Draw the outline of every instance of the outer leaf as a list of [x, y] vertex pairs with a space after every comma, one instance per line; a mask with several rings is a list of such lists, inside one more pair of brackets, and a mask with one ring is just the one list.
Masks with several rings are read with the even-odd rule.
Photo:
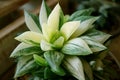
[[80, 16], [76, 18], [75, 17], [74, 21], [81, 21], [82, 22], [88, 19], [93, 18], [93, 16]]
[[40, 47], [34, 47], [36, 46], [32, 47], [28, 47], [15, 52], [16, 53], [13, 53], [12, 57], [13, 57], [26, 56], [34, 54], [40, 54], [44, 52], [42, 51], [41, 51]]
[[42, 50], [45, 51], [53, 50], [53, 47], [52, 49], [53, 45], [43, 40], [42, 40], [40, 45]]
[[100, 43], [89, 37], [85, 36], [84, 36], [80, 38], [84, 39], [82, 40], [86, 40], [85, 41], [88, 45], [92, 51], [92, 52], [96, 52], [101, 51], [107, 49], [104, 45]]
[[40, 56], [35, 54], [33, 56], [36, 63], [40, 65], [41, 66], [47, 66], [48, 64], [46, 60]]
[[40, 11], [39, 19], [41, 26], [43, 23], [47, 23], [47, 19], [50, 13], [50, 9], [46, 4], [44, 0], [42, 2], [42, 3]]
[[99, 17], [95, 17], [91, 18], [82, 22], [81, 23], [77, 30], [73, 33], [72, 37], [76, 37], [81, 35], [85, 32], [93, 27], [92, 25], [98, 18]]
[[26, 11], [24, 11], [25, 19], [26, 24], [28, 28], [32, 31], [41, 33], [41, 27], [40, 26], [38, 17], [34, 15], [29, 13]]
[[90, 80], [94, 80], [93, 76], [93, 72], [90, 65], [89, 64], [86, 60], [82, 59], [81, 59], [84, 69], [84, 71], [88, 77], [89, 79]]
[[76, 56], [66, 56], [64, 62], [63, 61], [64, 68], [66, 68], [72, 75], [73, 76], [79, 80], [85, 80], [85, 76], [84, 75], [82, 63], [80, 59]]
[[64, 54], [75, 55], [88, 55], [92, 53], [92, 52], [88, 46], [85, 41], [80, 38], [76, 38], [74, 39], [73, 39], [69, 41], [63, 46], [62, 51]]
[[43, 38], [42, 34], [35, 32], [29, 31], [27, 31], [25, 32], [20, 35], [14, 38], [16, 39], [16, 40], [30, 44], [34, 45], [39, 46], [39, 45], [41, 41], [42, 38], [43, 40]]
[[104, 43], [111, 35], [105, 33], [97, 30], [96, 29], [92, 29], [88, 31], [87, 31], [85, 35], [89, 37], [90, 37], [96, 41], [101, 42], [99, 43]]
[[71, 21], [81, 16], [88, 16], [92, 13], [93, 9], [91, 7], [90, 9], [86, 9], [77, 11], [72, 14], [69, 19]]
[[62, 29], [61, 27], [60, 31], [64, 37], [65, 39], [65, 41], [69, 39], [71, 35], [75, 32], [80, 24], [80, 21], [70, 21], [72, 22], [68, 22], [64, 24], [63, 23]]
[[64, 76], [65, 74], [65, 73], [61, 67], [60, 66], [61, 63], [64, 57], [65, 56], [61, 53], [54, 51], [47, 51], [49, 52], [45, 52], [44, 55], [44, 56], [48, 63], [51, 68], [52, 71], [57, 74], [61, 76]]
[[20, 77], [29, 72], [30, 69], [34, 67], [35, 66], [31, 64], [33, 64], [33, 61], [31, 61], [32, 57], [33, 56], [26, 56], [28, 57], [24, 56], [26, 57], [20, 57], [18, 60], [16, 71], [15, 76], [14, 74], [14, 78]]
[[16, 52], [25, 48], [31, 47], [33, 46], [25, 43], [20, 43], [14, 50], [11, 54], [10, 57], [14, 57], [18, 55], [17, 53], [16, 55]]

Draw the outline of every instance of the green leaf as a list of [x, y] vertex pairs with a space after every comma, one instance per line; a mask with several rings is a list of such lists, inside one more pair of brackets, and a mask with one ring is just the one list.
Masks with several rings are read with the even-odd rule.
[[44, 56], [48, 63], [51, 68], [52, 71], [58, 75], [62, 76], [66, 75], [65, 74], [64, 70], [60, 67], [60, 65], [64, 57], [64, 55], [62, 53], [54, 51], [48, 51], [44, 53]]
[[25, 32], [20, 35], [14, 38], [17, 40], [28, 44], [29, 44], [37, 46], [39, 46], [39, 45], [41, 41], [42, 38], [43, 40], [43, 35], [39, 33], [31, 31], [27, 31]]
[[82, 36], [81, 38], [86, 42], [92, 51], [93, 52], [97, 52], [107, 49], [104, 45], [98, 42], [91, 38], [87, 36]]
[[79, 16], [81, 17], [77, 17], [72, 21], [81, 21], [82, 22], [91, 18], [93, 18], [93, 16]]
[[63, 25], [60, 30], [60, 31], [64, 37], [65, 39], [65, 41], [69, 39], [72, 34], [77, 30], [80, 24], [80, 21], [70, 21], [72, 22], [67, 22], [64, 24]]
[[45, 51], [53, 50], [53, 45], [44, 40], [42, 40], [40, 45], [42, 50]]
[[19, 55], [15, 53], [19, 51], [20, 50], [21, 50], [25, 48], [31, 47], [33, 46], [25, 43], [20, 43], [13, 51], [10, 56], [10, 57], [14, 57], [18, 55], [19, 57]]
[[68, 73], [69, 71], [72, 75], [73, 76], [79, 80], [85, 80], [85, 78], [83, 70], [83, 66], [81, 60], [76, 56], [66, 56], [64, 59], [63, 63], [64, 67], [64, 68], [68, 70]]
[[44, 79], [54, 80], [59, 78], [58, 77], [55, 73], [53, 73], [49, 67], [46, 67], [44, 71]]
[[55, 48], [59, 48], [58, 49], [62, 47], [64, 43], [64, 36], [63, 38], [62, 36], [58, 38], [53, 44], [55, 47]]
[[[34, 54], [40, 54], [44, 52], [39, 48], [41, 47], [31, 46], [31, 47], [24, 43], [22, 43], [17, 46], [17, 47], [12, 53], [10, 57], [17, 57], [22, 56], [26, 56]], [[22, 49], [22, 47], [23, 47], [23, 48]]]
[[46, 60], [40, 56], [36, 54], [34, 54], [33, 57], [36, 63], [40, 65], [41, 66], [47, 66], [48, 64]]
[[69, 19], [71, 21], [78, 17], [83, 16], [90, 16], [91, 12], [92, 14], [93, 9], [91, 8], [89, 9], [85, 9], [77, 11], [72, 14]]
[[90, 80], [94, 80], [93, 76], [93, 72], [90, 65], [89, 64], [86, 60], [82, 59], [81, 59], [84, 69], [84, 71], [88, 77], [89, 79]]
[[62, 51], [64, 54], [75, 55], [88, 55], [92, 53], [92, 52], [88, 46], [85, 41], [80, 38], [76, 38], [74, 39], [73, 39], [69, 41], [63, 46]]
[[85, 33], [85, 36], [87, 36], [95, 40], [96, 41], [101, 42], [99, 43], [104, 43], [111, 35], [105, 33], [97, 30], [96, 29], [92, 29], [88, 31]]
[[47, 23], [47, 20], [49, 15], [51, 11], [49, 7], [47, 5], [45, 1], [43, 0], [42, 3], [40, 11], [39, 19], [41, 26], [43, 23]]
[[32, 56], [28, 56], [26, 57], [25, 55], [24, 57], [20, 57], [18, 60], [17, 64], [16, 73], [15, 72], [14, 78], [20, 77], [24, 75], [30, 71], [31, 69], [35, 67], [35, 63], [32, 59]]
[[73, 38], [81, 35], [87, 31], [88, 30], [92, 28], [94, 26], [92, 24], [100, 17], [94, 17], [89, 19], [88, 19], [80, 23], [80, 25], [76, 31], [75, 31], [71, 37]]
[[25, 22], [28, 28], [32, 31], [41, 33], [41, 27], [39, 21], [38, 16], [32, 14], [27, 12], [28, 11], [24, 11], [25, 18]]

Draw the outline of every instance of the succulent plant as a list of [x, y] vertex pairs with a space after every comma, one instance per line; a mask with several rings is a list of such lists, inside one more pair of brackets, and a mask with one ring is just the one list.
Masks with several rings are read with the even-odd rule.
[[36, 80], [57, 80], [64, 80], [61, 78], [69, 76], [73, 76], [74, 79], [82, 80], [86, 80], [87, 77], [89, 79], [87, 80], [92, 80], [94, 79], [93, 74], [93, 70], [98, 71], [102, 70], [102, 60], [104, 57], [106, 53], [103, 53], [108, 49], [106, 48], [108, 47], [104, 46], [104, 43], [111, 35], [102, 32], [95, 29], [94, 26], [94, 22], [100, 17], [89, 17], [90, 14], [91, 16], [91, 9], [87, 9], [78, 11], [74, 13], [70, 16], [68, 15], [64, 15], [60, 6], [59, 2], [51, 12], [50, 8], [47, 5], [44, 0], [43, 0], [40, 12], [39, 17], [26, 11], [25, 12], [25, 20], [26, 24], [30, 31], [27, 31], [23, 33], [16, 37], [14, 38], [17, 40], [21, 42], [14, 50], [11, 54], [10, 57], [16, 58], [17, 60], [17, 65], [16, 72], [14, 78], [17, 78], [25, 75], [28, 74], [32, 76], [31, 79]]

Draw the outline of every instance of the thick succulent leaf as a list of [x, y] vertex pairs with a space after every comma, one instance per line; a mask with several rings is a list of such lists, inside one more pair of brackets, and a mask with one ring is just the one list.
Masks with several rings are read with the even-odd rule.
[[81, 21], [82, 22], [88, 19], [93, 18], [93, 16], [80, 16], [76, 18], [75, 17], [74, 21]]
[[57, 74], [61, 76], [64, 76], [65, 74], [64, 70], [60, 67], [60, 65], [64, 57], [64, 55], [62, 53], [54, 51], [48, 51], [44, 53], [44, 56], [48, 63], [51, 68], [52, 71]]
[[92, 29], [88, 31], [84, 34], [87, 36], [95, 40], [96, 41], [101, 42], [99, 43], [103, 43], [112, 35], [108, 34], [107, 34], [103, 32], [99, 31], [95, 29]]
[[26, 56], [34, 54], [39, 54], [44, 52], [39, 48], [41, 47], [32, 46], [28, 44], [22, 43], [18, 45], [12, 53], [10, 57], [17, 57], [22, 56]]
[[63, 38], [62, 36], [58, 38], [53, 44], [55, 47], [56, 48], [61, 48], [63, 46], [64, 42], [64, 36]]
[[104, 45], [98, 42], [91, 38], [87, 36], [82, 36], [81, 38], [86, 42], [92, 51], [93, 52], [97, 52], [107, 49]]
[[81, 59], [84, 69], [84, 71], [88, 77], [89, 79], [90, 80], [94, 80], [93, 76], [93, 72], [91, 67], [89, 63], [85, 60], [83, 59]]
[[34, 54], [33, 57], [36, 63], [40, 65], [41, 66], [47, 66], [48, 64], [46, 60], [42, 57], [36, 54]]
[[49, 30], [49, 34], [51, 38], [55, 33], [54, 32], [58, 31], [59, 27], [60, 13], [61, 9], [59, 4], [57, 4], [51, 13], [48, 18], [48, 22], [47, 23], [48, 27], [47, 27]]
[[41, 33], [41, 26], [40, 25], [38, 16], [32, 15], [34, 14], [29, 13], [26, 11], [24, 11], [25, 19], [26, 24], [30, 31], [31, 30], [32, 31]]
[[41, 26], [43, 23], [47, 23], [47, 19], [51, 11], [49, 7], [47, 5], [45, 1], [43, 0], [42, 3], [40, 11], [39, 19]]
[[16, 54], [16, 52], [25, 48], [31, 47], [33, 46], [25, 43], [20, 43], [13, 51], [10, 56], [11, 57], [19, 56], [20, 55]]
[[42, 34], [35, 32], [31, 31], [27, 31], [25, 32], [20, 35], [14, 38], [17, 40], [25, 43], [34, 45], [39, 46], [39, 45], [41, 41], [42, 38], [43, 40], [43, 38]]
[[73, 39], [69, 41], [63, 46], [62, 51], [64, 54], [75, 55], [88, 55], [92, 53], [92, 52], [85, 41], [80, 38], [77, 38]]
[[69, 71], [72, 75], [73, 76], [79, 80], [85, 80], [85, 78], [83, 70], [83, 66], [81, 60], [76, 56], [66, 56], [64, 59], [63, 63], [64, 67], [64, 68], [68, 70], [68, 73]]
[[53, 50], [53, 47], [52, 49], [53, 45], [44, 40], [42, 40], [40, 45], [42, 50], [45, 51]]
[[98, 18], [99, 17], [94, 17], [89, 19], [88, 19], [82, 22], [81, 23], [78, 28], [73, 34], [71, 37], [74, 38], [72, 37], [76, 37], [81, 35], [85, 32], [93, 27], [93, 25], [92, 25]]
[[25, 55], [24, 57], [20, 57], [18, 60], [17, 65], [16, 72], [14, 76], [14, 78], [20, 77], [24, 75], [30, 71], [30, 69], [34, 68], [35, 66], [33, 59], [32, 61], [32, 56], [28, 56], [26, 57]]
[[91, 12], [92, 14], [93, 9], [91, 7], [90, 9], [86, 9], [77, 11], [75, 12], [70, 16], [69, 20], [72, 21], [77, 18], [81, 16], [90, 16]]
[[77, 30], [80, 24], [80, 21], [70, 21], [72, 22], [67, 22], [64, 24], [63, 25], [60, 30], [60, 31], [64, 37], [65, 39], [65, 41], [69, 39], [72, 34]]

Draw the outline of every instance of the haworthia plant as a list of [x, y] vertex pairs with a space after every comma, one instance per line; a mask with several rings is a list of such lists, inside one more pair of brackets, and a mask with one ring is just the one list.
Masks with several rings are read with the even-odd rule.
[[[64, 15], [60, 6], [59, 2], [51, 12], [50, 8], [47, 5], [44, 0], [43, 0], [39, 17], [26, 11], [25, 12], [25, 20], [26, 24], [30, 31], [27, 31], [16, 37], [14, 38], [17, 40], [21, 42], [12, 53], [10, 57], [14, 57], [17, 58], [18, 62], [15, 75], [15, 78], [20, 77], [26, 74], [31, 74], [33, 77], [33, 79], [37, 79], [36, 78], [44, 80], [51, 78], [50, 75], [52, 75], [52, 80], [53, 78], [54, 77], [59, 79], [56, 80], [58, 80], [66, 76], [70, 73], [70, 75], [79, 80], [85, 80], [86, 74], [85, 76], [84, 71], [90, 79], [91, 80], [93, 79], [93, 75], [89, 73], [92, 73], [89, 62], [83, 58], [81, 57], [85, 57], [90, 55], [94, 55], [94, 52], [97, 52], [105, 50], [106, 48], [103, 43], [110, 37], [110, 35], [99, 31], [94, 29], [94, 22], [100, 17], [96, 17], [90, 16], [92, 10], [91, 9], [81, 10], [83, 11], [78, 11], [74, 13], [70, 16], [66, 15]], [[90, 72], [86, 71], [89, 70]], [[83, 69], [86, 68], [88, 69]]]

